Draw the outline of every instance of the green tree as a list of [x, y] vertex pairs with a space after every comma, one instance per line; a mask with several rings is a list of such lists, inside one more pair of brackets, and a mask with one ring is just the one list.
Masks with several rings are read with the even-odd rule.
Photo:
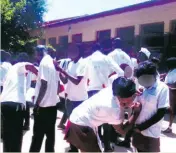
[[46, 11], [46, 4], [45, 0], [0, 0], [1, 10], [1, 48], [9, 51], [16, 52], [21, 52], [25, 51], [29, 53], [31, 53], [33, 47], [37, 38], [35, 37], [30, 36], [29, 31], [38, 28], [43, 22], [43, 15]]

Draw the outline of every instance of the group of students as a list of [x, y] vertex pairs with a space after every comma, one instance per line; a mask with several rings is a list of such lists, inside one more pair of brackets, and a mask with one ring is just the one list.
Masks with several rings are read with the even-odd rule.
[[[5, 66], [2, 65], [9, 58], [4, 58], [1, 64], [1, 71], [4, 75], [1, 79], [2, 92], [0, 96], [2, 124], [3, 130], [3, 152], [21, 152], [21, 148], [23, 135], [23, 130], [29, 128], [29, 123], [27, 120], [27, 125], [23, 123], [25, 114], [29, 117], [29, 102], [34, 103], [34, 121], [32, 141], [29, 152], [39, 152], [45, 135], [46, 135], [45, 152], [54, 152], [55, 140], [55, 125], [57, 117], [57, 103], [63, 99], [65, 104], [64, 109], [64, 113], [58, 127], [65, 130], [65, 140], [70, 143], [70, 152], [97, 152], [103, 151], [108, 152], [112, 152], [111, 142], [114, 142], [121, 146], [129, 146], [132, 138], [132, 143], [138, 152], [160, 152], [160, 136], [162, 125], [162, 119], [166, 113], [168, 106], [171, 114], [170, 125], [164, 132], [171, 132], [171, 127], [174, 115], [174, 110], [176, 99], [175, 95], [176, 73], [176, 59], [172, 58], [167, 61], [170, 72], [166, 76], [165, 83], [159, 80], [165, 75], [160, 75], [157, 69], [158, 59], [150, 60], [150, 52], [145, 48], [141, 48], [136, 58], [133, 54], [128, 55], [122, 49], [122, 42], [120, 38], [115, 38], [112, 43], [113, 51], [106, 55], [103, 52], [101, 45], [97, 44], [92, 46], [93, 54], [83, 59], [81, 46], [74, 47], [68, 51], [68, 59], [58, 60], [55, 59], [55, 52], [45, 46], [40, 45], [35, 48], [35, 54], [36, 64], [29, 63], [28, 56], [24, 53], [20, 53], [15, 64], [5, 71], [2, 71]], [[125, 141], [117, 142], [117, 136], [125, 136]], [[126, 118], [126, 112], [129, 112]], [[67, 122], [67, 126], [63, 125]]]

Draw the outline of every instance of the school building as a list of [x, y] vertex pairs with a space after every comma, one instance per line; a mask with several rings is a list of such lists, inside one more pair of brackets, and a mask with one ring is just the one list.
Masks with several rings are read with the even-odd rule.
[[167, 58], [167, 57], [176, 56], [176, 0], [153, 0], [138, 4], [103, 12], [91, 15], [87, 15], [69, 18], [46, 22], [42, 25], [40, 30], [33, 31], [32, 35], [41, 35], [41, 39], [36, 43], [41, 44], [50, 44], [56, 48], [59, 58], [63, 58], [67, 56], [67, 50], [70, 43], [82, 43], [84, 47], [84, 56], [89, 55], [91, 51], [90, 48], [92, 44], [96, 41], [98, 41], [102, 43], [105, 50], [110, 50], [111, 42], [111, 38], [120, 37], [124, 42], [124, 50], [128, 52], [130, 50], [138, 51], [142, 47], [147, 47], [151, 51], [154, 56], [158, 56], [163, 55], [162, 57]]

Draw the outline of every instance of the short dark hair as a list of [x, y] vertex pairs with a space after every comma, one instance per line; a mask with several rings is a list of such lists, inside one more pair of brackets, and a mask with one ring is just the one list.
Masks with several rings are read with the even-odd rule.
[[172, 58], [168, 58], [166, 61], [166, 64], [169, 70], [175, 69], [176, 67], [176, 57], [170, 57]]
[[113, 94], [114, 96], [118, 96], [122, 98], [128, 98], [135, 94], [136, 92], [136, 86], [134, 82], [130, 79], [128, 79], [124, 77], [119, 77], [113, 81], [112, 88]]
[[18, 54], [17, 59], [18, 62], [28, 62], [29, 61], [29, 57], [27, 53], [23, 52], [22, 52]]
[[143, 75], [157, 75], [157, 69], [154, 63], [153, 63], [149, 61], [143, 61], [145, 62], [141, 62], [138, 66], [138, 67], [135, 71], [135, 76], [138, 78]]

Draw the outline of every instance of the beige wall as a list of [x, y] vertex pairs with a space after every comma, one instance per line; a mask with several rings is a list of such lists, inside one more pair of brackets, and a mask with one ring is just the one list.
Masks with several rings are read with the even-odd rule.
[[71, 30], [68, 34], [68, 29], [69, 25], [59, 27], [49, 28], [45, 28], [43, 38], [45, 38], [47, 42], [50, 37], [56, 37], [57, 43], [59, 43], [58, 41], [58, 37], [61, 36], [65, 35], [69, 35], [69, 42], [71, 42], [71, 35], [74, 34], [82, 33], [83, 39], [83, 41], [92, 41], [96, 39], [96, 31], [104, 30], [107, 29], [111, 29], [111, 37], [114, 37], [116, 32], [116, 28], [124, 27], [129, 26], [135, 26], [135, 35], [138, 35], [140, 32], [140, 25], [143, 24], [159, 22], [163, 22], [165, 23], [164, 32], [169, 32], [169, 25], [171, 20], [175, 20], [176, 18], [176, 2], [168, 4], [167, 4], [139, 10], [137, 11], [128, 12], [120, 14], [105, 17], [77, 23], [71, 25]]

